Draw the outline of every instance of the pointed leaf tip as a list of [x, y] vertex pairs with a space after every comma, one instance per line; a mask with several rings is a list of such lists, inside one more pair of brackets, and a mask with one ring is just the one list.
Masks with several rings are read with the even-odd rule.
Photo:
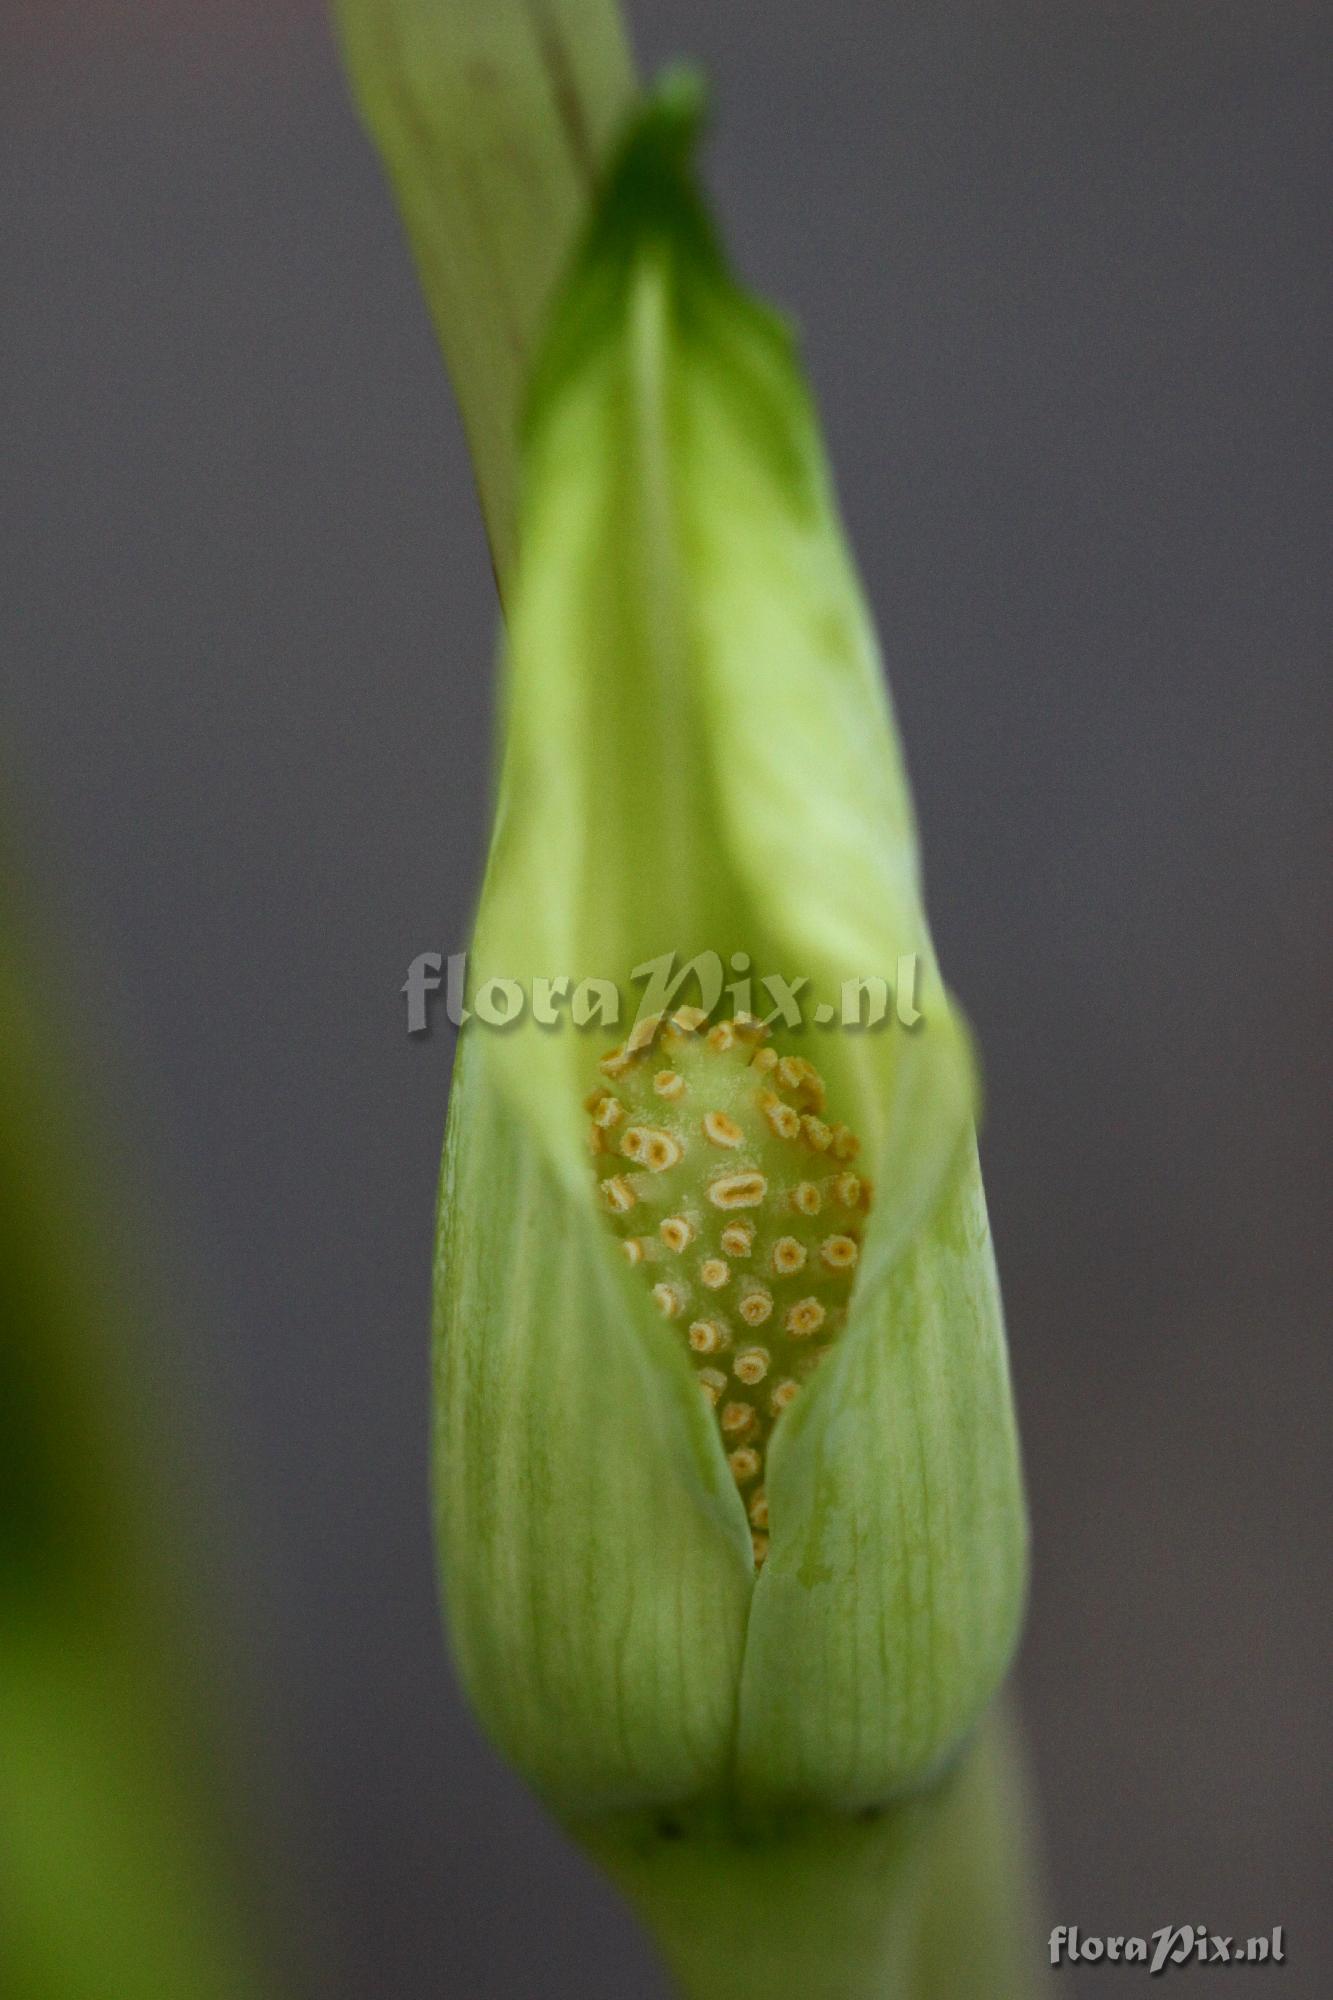
[[620, 211], [630, 211], [637, 221], [647, 214], [678, 223], [686, 217], [714, 238], [712, 221], [706, 214], [696, 185], [695, 158], [708, 115], [707, 83], [698, 71], [683, 65], [667, 70], [638, 106], [628, 122], [610, 164], [600, 206], [592, 226], [594, 237], [614, 229]]

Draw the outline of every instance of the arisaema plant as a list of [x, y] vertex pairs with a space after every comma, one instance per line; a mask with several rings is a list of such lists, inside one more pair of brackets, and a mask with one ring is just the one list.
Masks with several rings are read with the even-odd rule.
[[[973, 1053], [938, 970], [922, 903], [914, 821], [883, 675], [790, 332], [732, 277], [694, 176], [700, 91], [677, 75], [641, 103], [597, 169], [568, 269], [541, 311], [524, 394], [513, 531], [497, 537], [506, 603], [498, 798], [471, 956], [472, 991], [518, 995], [503, 1030], [474, 1021], [460, 1037], [442, 1180], [436, 1290], [437, 1526], [450, 1631], [464, 1682], [495, 1742], [636, 1903], [688, 1995], [989, 1999], [1029, 1992], [1021, 1789], [990, 1710], [1015, 1646], [1025, 1586], [1026, 1527], [1001, 1311], [975, 1147]], [[429, 108], [431, 65], [406, 82], [346, 0], [355, 70], [420, 243], [430, 189], [399, 142], [402, 104]], [[459, 48], [458, 16], [415, 0], [406, 47]], [[448, 157], [449, 120], [417, 159]], [[892, 1000], [872, 1025], [858, 1003], [873, 992]]]

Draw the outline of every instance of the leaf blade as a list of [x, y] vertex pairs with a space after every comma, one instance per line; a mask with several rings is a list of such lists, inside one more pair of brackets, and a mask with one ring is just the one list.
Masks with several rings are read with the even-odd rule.
[[615, 0], [486, 0], [335, 0], [345, 64], [363, 117], [385, 161], [460, 405], [502, 597], [506, 592], [516, 556], [519, 412], [550, 294], [583, 220], [608, 147], [634, 99], [633, 64]]

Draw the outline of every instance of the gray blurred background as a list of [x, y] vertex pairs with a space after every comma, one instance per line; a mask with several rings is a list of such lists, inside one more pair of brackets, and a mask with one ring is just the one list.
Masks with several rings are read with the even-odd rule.
[[[988, 1064], [985, 1162], [1009, 1313], [1035, 1520], [1036, 1584], [1020, 1682], [1049, 1840], [1052, 1917], [1097, 1935], [1196, 1920], [1225, 1933], [1287, 1926], [1287, 1969], [1190, 1973], [1191, 1991], [1333, 1991], [1328, 1908], [1328, 1372], [1324, 1117], [1327, 461], [1317, 392], [1326, 336], [1326, 48], [1314, 6], [1287, 0], [1025, 0], [743, 8], [664, 0], [632, 9], [642, 63], [695, 54], [717, 85], [710, 174], [741, 269], [802, 323], [850, 525], [880, 622], [921, 809], [934, 926]], [[392, 209], [312, 0], [19, 5], [3, 15], [3, 726], [22, 787], [23, 832], [64, 952], [82, 1035], [70, 1058], [113, 1097], [174, 1254], [194, 1451], [229, 1530], [232, 1604], [260, 1739], [256, 1788], [294, 1856], [310, 1992], [322, 2000], [657, 1999], [664, 1987], [631, 1923], [481, 1742], [450, 1680], [437, 1621], [426, 1500], [426, 1319], [432, 1203], [451, 1052], [448, 1033], [409, 1042], [398, 987], [415, 952], [461, 948], [486, 837], [494, 598], [460, 431]], [[1068, 1993], [1128, 1989], [1132, 1970], [1063, 1972]]]

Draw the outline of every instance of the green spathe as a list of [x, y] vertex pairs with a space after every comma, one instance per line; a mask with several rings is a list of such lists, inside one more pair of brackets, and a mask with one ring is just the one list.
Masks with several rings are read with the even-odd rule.
[[578, 1110], [599, 1051], [571, 1029], [466, 1033], [449, 1116], [436, 1286], [438, 1526], [451, 1630], [466, 1684], [494, 1738], [560, 1815], [604, 1856], [652, 1815], [680, 1811], [685, 1828], [833, 1827], [885, 1824], [954, 1767], [1008, 1664], [1022, 1611], [1026, 1531], [1000, 1308], [972, 1133], [973, 1076], [967, 1037], [940, 983], [922, 907], [912, 812], [873, 637], [845, 549], [812, 413], [786, 329], [730, 279], [691, 177], [698, 94], [677, 81], [650, 101], [625, 141], [557, 310], [529, 411], [519, 565], [511, 598], [498, 810], [471, 961], [473, 978], [612, 977], [667, 953], [747, 952], [757, 972], [804, 976], [812, 1002], [915, 953], [921, 965], [919, 1030], [822, 1034], [813, 1047], [839, 1109], [864, 1137], [877, 1195], [846, 1333], [775, 1440], [770, 1469], [771, 1555], [756, 1581], [744, 1509], [684, 1359], [615, 1257], [595, 1206]]
[[[806, 979], [805, 1003], [837, 1002], [844, 981], [876, 973], [892, 980], [900, 954], [917, 955], [925, 1029], [918, 1034], [821, 1036], [819, 1063], [876, 1159], [888, 1251], [929, 1207], [972, 1110], [967, 1042], [939, 982], [920, 899], [914, 822], [874, 639], [848, 559], [809, 402], [785, 326], [733, 284], [689, 171], [698, 98], [679, 84], [651, 102], [624, 146], [548, 338], [528, 421], [521, 568], [511, 602], [504, 745], [495, 834], [472, 955], [473, 976], [626, 979], [633, 968], [669, 955], [747, 952], [757, 973]], [[507, 1037], [497, 1063], [572, 1190], [588, 1185], [577, 1115], [590, 1061], [586, 1040], [530, 1031]]]

